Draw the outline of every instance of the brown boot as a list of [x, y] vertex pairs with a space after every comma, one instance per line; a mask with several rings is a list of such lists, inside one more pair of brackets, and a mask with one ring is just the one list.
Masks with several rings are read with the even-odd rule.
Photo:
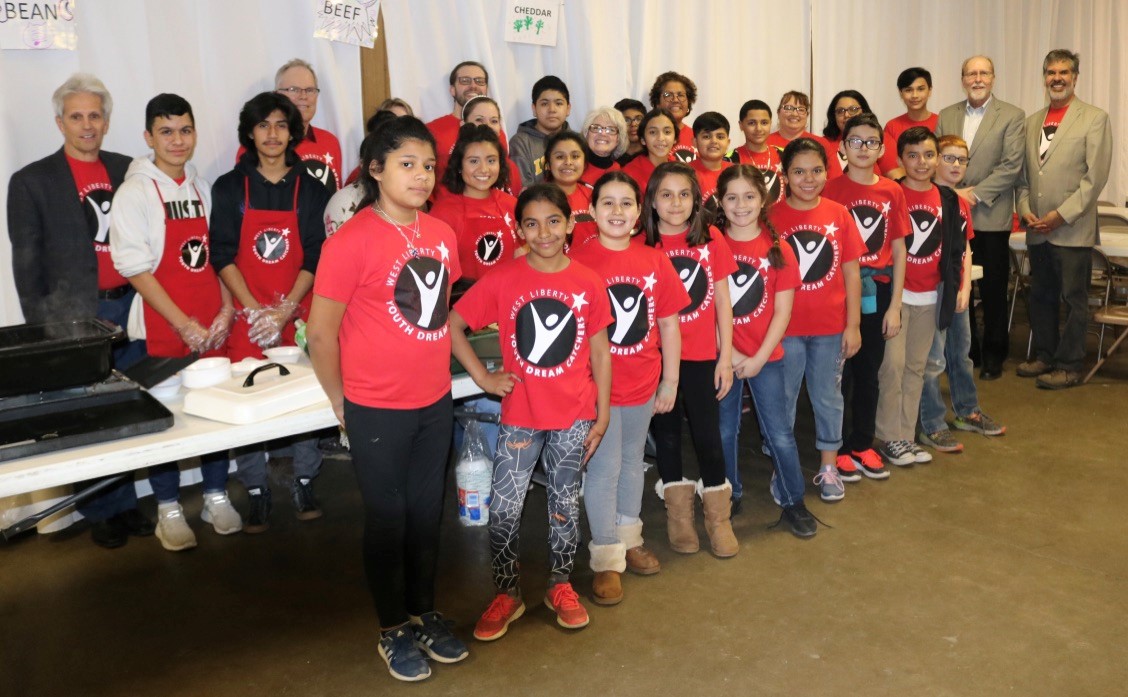
[[696, 486], [694, 482], [684, 479], [680, 481], [661, 484], [661, 490], [667, 511], [667, 529], [670, 546], [674, 551], [685, 554], [696, 553], [700, 548], [700, 543], [694, 520], [694, 502]]
[[627, 549], [625, 556], [627, 570], [639, 575], [652, 575], [660, 572], [661, 568], [660, 562], [652, 552], [645, 548], [642, 533], [643, 523], [640, 521], [636, 523], [617, 526], [617, 533], [620, 540]]
[[589, 545], [589, 551], [591, 555], [591, 567], [595, 574], [592, 586], [592, 601], [600, 605], [615, 605], [622, 601], [623, 594], [620, 576], [626, 567], [625, 556], [625, 546], [621, 543], [606, 545], [597, 545], [593, 541]]
[[731, 525], [731, 486], [727, 481], [722, 485], [703, 488], [702, 495], [706, 528], [713, 554], [719, 558], [728, 558], [736, 555], [739, 550], [739, 544], [733, 532]]

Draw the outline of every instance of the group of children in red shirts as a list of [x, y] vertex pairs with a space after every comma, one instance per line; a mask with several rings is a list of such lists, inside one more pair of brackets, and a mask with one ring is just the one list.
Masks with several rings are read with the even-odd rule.
[[[816, 521], [804, 504], [804, 480], [793, 429], [803, 382], [815, 412], [819, 497], [832, 502], [845, 497], [844, 481], [888, 478], [882, 459], [898, 466], [927, 461], [916, 442], [916, 427], [931, 349], [970, 300], [969, 209], [946, 188], [958, 182], [968, 149], [957, 137], [938, 140], [928, 128], [909, 127], [897, 139], [897, 157], [906, 174], [901, 185], [874, 173], [884, 147], [881, 124], [864, 112], [845, 121], [837, 151], [798, 130], [782, 149], [771, 144], [771, 108], [755, 99], [743, 105], [740, 122], [748, 141], [730, 156], [727, 119], [711, 111], [692, 125], [698, 159], [687, 165], [671, 154], [681, 129], [672, 111], [657, 107], [643, 116], [637, 131], [644, 150], [621, 170], [614, 164], [591, 184], [583, 181], [587, 149], [584, 137], [563, 130], [545, 142], [544, 179], [513, 197], [504, 193], [506, 151], [487, 126], [463, 124], [431, 216], [420, 212], [435, 189], [435, 140], [419, 120], [406, 116], [386, 121], [362, 145], [363, 206], [324, 245], [308, 331], [314, 367], [349, 437], [366, 510], [365, 562], [382, 629], [380, 653], [397, 679], [420, 680], [431, 674], [424, 654], [446, 664], [464, 659], [468, 650], [434, 609], [434, 585], [443, 485], [452, 420], [448, 369], [451, 352], [485, 393], [502, 398], [488, 531], [496, 593], [474, 628], [475, 639], [495, 641], [524, 613], [518, 564], [521, 515], [531, 475], [539, 460], [547, 476], [550, 565], [546, 604], [565, 628], [586, 627], [590, 618], [570, 580], [578, 547], [580, 487], [591, 532], [592, 600], [610, 606], [623, 600], [621, 573], [654, 574], [662, 564], [643, 542], [641, 512], [646, 434], [653, 433], [670, 548], [683, 554], [699, 551], [694, 505], [701, 498], [710, 550], [721, 559], [739, 553], [730, 518], [742, 508], [737, 442], [746, 386], [774, 469], [769, 488], [789, 529], [802, 538], [816, 534]], [[503, 367], [490, 372], [475, 354], [464, 332], [493, 324], [499, 331]], [[688, 420], [697, 461], [696, 481], [682, 464], [682, 420]], [[461, 278], [475, 280], [448, 313], [449, 286]], [[827, 181], [840, 153], [848, 164], [844, 174]], [[844, 437], [844, 393], [851, 395], [850, 427]], [[381, 360], [371, 361], [371, 346], [380, 346]], [[790, 92], [781, 110], [798, 102]]]

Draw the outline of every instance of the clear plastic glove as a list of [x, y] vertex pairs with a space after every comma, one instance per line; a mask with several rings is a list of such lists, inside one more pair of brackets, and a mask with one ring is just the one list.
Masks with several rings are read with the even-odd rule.
[[252, 316], [248, 312], [248, 320], [251, 324], [248, 336], [252, 342], [262, 348], [267, 348], [277, 345], [281, 338], [282, 331], [288, 321], [294, 316], [298, 309], [298, 303], [283, 298], [278, 304], [263, 307]]
[[208, 331], [208, 341], [206, 350], [214, 350], [220, 348], [226, 341], [229, 336], [235, 317], [235, 308], [229, 305], [222, 307], [215, 317]]
[[201, 353], [207, 350], [209, 337], [209, 332], [195, 318], [190, 318], [187, 322], [176, 330], [181, 339], [192, 351]]

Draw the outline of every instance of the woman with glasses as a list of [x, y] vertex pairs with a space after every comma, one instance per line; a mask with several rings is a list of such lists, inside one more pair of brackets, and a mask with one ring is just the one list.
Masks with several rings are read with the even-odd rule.
[[580, 133], [584, 137], [587, 148], [585, 155], [585, 168], [580, 180], [592, 186], [605, 172], [620, 169], [620, 164], [616, 161], [626, 151], [628, 144], [628, 128], [622, 113], [617, 109], [607, 106], [601, 106], [588, 113], [584, 120]]
[[666, 109], [673, 117], [677, 139], [671, 151], [674, 161], [688, 162], [697, 158], [693, 129], [684, 122], [692, 109], [697, 97], [697, 87], [691, 79], [676, 72], [668, 71], [657, 77], [649, 92], [649, 98], [652, 108]]
[[804, 93], [797, 91], [788, 91], [782, 96], [777, 109], [779, 128], [768, 136], [768, 145], [773, 146], [782, 151], [793, 140], [801, 137], [813, 139], [822, 146], [827, 157], [827, 170], [828, 180], [841, 174], [841, 167], [830, 143], [823, 138], [806, 130], [811, 105], [810, 98]]
[[[847, 165], [847, 161], [843, 149], [839, 147], [843, 137], [844, 126], [848, 120], [862, 113], [873, 113], [865, 97], [859, 92], [855, 90], [844, 90], [837, 93], [828, 104], [826, 124], [823, 130], [823, 135], [837, 156], [838, 169], [840, 174]], [[875, 167], [875, 173], [879, 175], [883, 173], [879, 162]], [[830, 178], [834, 178], [832, 163]]]

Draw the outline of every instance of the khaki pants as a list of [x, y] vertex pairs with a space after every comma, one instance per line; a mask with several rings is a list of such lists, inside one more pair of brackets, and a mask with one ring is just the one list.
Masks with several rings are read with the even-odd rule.
[[898, 440], [914, 441], [923, 384], [923, 375], [936, 330], [935, 304], [920, 306], [906, 304], [901, 307], [901, 331], [886, 342], [884, 358], [879, 373], [879, 394], [875, 433], [877, 439], [887, 442]]

